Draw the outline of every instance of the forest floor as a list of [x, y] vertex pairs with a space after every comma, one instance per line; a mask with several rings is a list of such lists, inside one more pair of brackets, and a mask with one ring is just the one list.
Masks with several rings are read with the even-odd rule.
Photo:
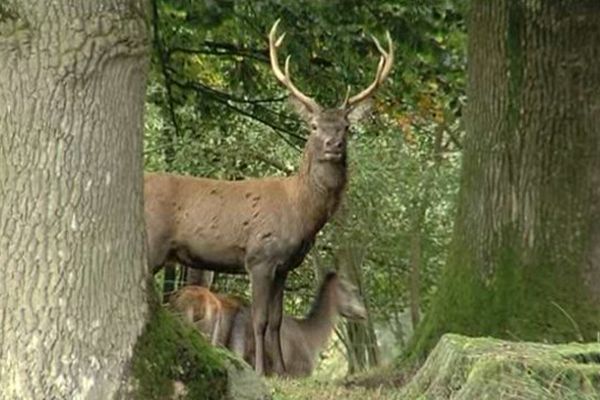
[[351, 379], [327, 380], [311, 378], [293, 379], [269, 378], [268, 385], [272, 388], [273, 400], [394, 400], [399, 399], [399, 388], [405, 379], [390, 370], [380, 369], [371, 372], [367, 375], [362, 375]]
[[443, 336], [417, 373], [393, 367], [375, 369], [361, 375], [335, 379], [319, 377], [294, 380], [270, 379], [266, 382], [271, 388], [274, 400], [373, 400], [428, 399], [447, 400], [455, 398], [477, 400], [481, 399], [562, 400], [600, 400], [600, 342], [584, 343], [552, 344], [524, 342], [512, 342], [483, 337], [471, 338], [454, 334], [448, 334]]

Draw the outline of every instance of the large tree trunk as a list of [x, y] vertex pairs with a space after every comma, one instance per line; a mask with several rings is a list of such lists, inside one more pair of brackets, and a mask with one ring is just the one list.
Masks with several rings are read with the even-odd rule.
[[467, 134], [458, 211], [451, 251], [437, 297], [411, 348], [412, 354], [420, 356], [431, 347], [442, 333], [450, 331], [468, 334], [543, 341], [593, 340], [600, 329], [600, 64], [600, 2], [593, 0], [539, 2], [531, 0], [477, 0], [472, 2], [469, 38], [469, 111], [467, 117]]
[[0, 399], [112, 399], [117, 394], [136, 339], [142, 330], [147, 312], [146, 293], [146, 265], [142, 195], [142, 137], [144, 96], [147, 65], [147, 33], [144, 1], [12, 1], [0, 3], [0, 271]]

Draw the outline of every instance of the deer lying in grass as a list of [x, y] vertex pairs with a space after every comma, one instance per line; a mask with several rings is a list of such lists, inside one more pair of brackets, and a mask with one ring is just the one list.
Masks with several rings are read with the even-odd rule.
[[223, 314], [221, 303], [218, 298], [203, 287], [197, 286], [187, 286], [185, 291], [179, 291], [170, 296], [170, 302], [173, 308], [182, 314], [185, 320], [194, 325], [201, 331], [208, 335], [213, 345], [219, 344], [220, 320]]
[[[286, 367], [285, 375], [297, 377], [310, 375], [314, 369], [317, 356], [324, 348], [332, 334], [339, 315], [354, 320], [366, 319], [366, 311], [355, 287], [339, 277], [337, 273], [333, 272], [326, 275], [318, 291], [310, 312], [303, 318], [283, 317], [281, 329], [281, 342], [284, 362]], [[197, 325], [200, 330], [210, 336], [216, 329], [220, 329], [218, 344], [228, 348], [244, 358], [251, 365], [254, 360], [254, 338], [249, 309], [234, 298], [214, 293], [205, 288], [189, 286], [181, 289], [179, 295], [188, 298], [187, 307], [200, 310], [214, 307], [215, 303], [221, 303], [214, 308], [214, 313], [220, 313], [218, 321], [209, 318], [206, 322]], [[275, 372], [272, 363], [271, 351], [267, 351], [267, 360], [264, 371], [268, 374]], [[185, 313], [187, 309], [174, 304], [175, 309]], [[202, 321], [202, 317], [194, 315], [193, 319]]]
[[368, 100], [389, 74], [393, 60], [392, 43], [388, 32], [389, 51], [385, 51], [375, 38], [375, 44], [381, 55], [374, 81], [364, 90], [352, 97], [347, 96], [340, 108], [324, 109], [313, 99], [300, 92], [292, 82], [289, 73], [289, 55], [286, 60], [284, 73], [280, 68], [276, 52], [283, 39], [283, 35], [276, 39], [277, 20], [269, 34], [270, 61], [274, 75], [291, 93], [290, 99], [309, 124], [311, 131], [306, 143], [299, 172], [293, 176], [282, 178], [251, 179], [240, 181], [226, 181], [165, 174], [149, 174], [145, 176], [145, 210], [149, 249], [149, 265], [155, 271], [169, 261], [175, 261], [189, 267], [231, 273], [249, 273], [252, 291], [252, 319], [256, 345], [255, 356], [255, 369], [260, 374], [264, 373], [265, 336], [274, 347], [274, 368], [277, 373], [284, 373], [279, 334], [282, 316], [283, 288], [288, 272], [300, 265], [319, 231], [337, 209], [347, 180], [346, 142], [349, 125], [366, 111]]

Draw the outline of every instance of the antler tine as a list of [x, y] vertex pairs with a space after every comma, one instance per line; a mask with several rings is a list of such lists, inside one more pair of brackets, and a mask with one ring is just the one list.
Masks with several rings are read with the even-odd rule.
[[346, 108], [350, 95], [351, 90], [351, 86], [349, 85], [348, 84], [346, 94], [343, 102], [341, 108]]
[[269, 33], [269, 51], [272, 70], [275, 76], [291, 93], [295, 97], [311, 110], [316, 111], [319, 107], [317, 103], [310, 97], [304, 94], [292, 83], [289, 72], [289, 64], [290, 56], [286, 57], [285, 68], [285, 73], [281, 71], [278, 60], [277, 54], [277, 50], [280, 46], [285, 36], [285, 32], [275, 41], [276, 32], [280, 19], [276, 20]]
[[386, 36], [388, 43], [388, 52], [385, 51], [377, 39], [373, 35], [372, 37], [376, 47], [381, 54], [381, 55], [374, 81], [364, 90], [356, 95], [350, 98], [344, 103], [343, 107], [349, 107], [370, 97], [373, 93], [385, 80], [390, 73], [393, 62], [394, 55], [393, 50], [393, 45], [389, 31], [387, 31]]

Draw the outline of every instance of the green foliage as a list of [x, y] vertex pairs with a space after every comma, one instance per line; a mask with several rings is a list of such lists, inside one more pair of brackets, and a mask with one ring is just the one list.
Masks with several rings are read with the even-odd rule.
[[22, 14], [14, 2], [4, 2], [0, 3], [0, 36], [7, 38], [9, 38], [14, 35], [25, 34], [30, 27], [30, 23]]
[[227, 386], [227, 373], [224, 361], [224, 354], [210, 345], [193, 327], [183, 323], [173, 315], [161, 307], [157, 307], [135, 347], [132, 362], [132, 370], [135, 381], [135, 386], [134, 398], [143, 400], [172, 398], [173, 392], [173, 382], [178, 381], [184, 384], [188, 393], [186, 398], [195, 399], [223, 399], [226, 392]]

